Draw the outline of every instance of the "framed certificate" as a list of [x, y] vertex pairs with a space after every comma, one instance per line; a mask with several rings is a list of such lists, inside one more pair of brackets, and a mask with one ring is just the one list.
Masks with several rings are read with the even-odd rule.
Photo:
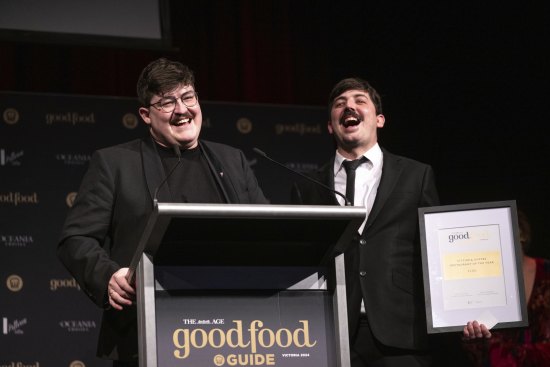
[[428, 333], [435, 333], [461, 331], [468, 321], [476, 320], [490, 328], [520, 327], [528, 325], [522, 266], [522, 252], [520, 247], [516, 205], [515, 201], [480, 203], [419, 208], [419, 217], [424, 284]]

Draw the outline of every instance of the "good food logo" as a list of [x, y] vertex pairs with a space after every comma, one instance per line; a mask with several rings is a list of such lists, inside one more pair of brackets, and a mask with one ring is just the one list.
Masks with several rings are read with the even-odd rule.
[[194, 349], [200, 349], [208, 347], [218, 349], [224, 347], [228, 347], [232, 349], [241, 349], [244, 353], [231, 353], [227, 355], [218, 354], [213, 358], [214, 365], [221, 366], [225, 364], [232, 366], [261, 365], [275, 365], [275, 353], [257, 353], [261, 349], [269, 349], [276, 346], [283, 348], [294, 347], [300, 349], [314, 347], [318, 342], [311, 340], [308, 320], [299, 320], [301, 326], [294, 329], [282, 328], [274, 330], [269, 328], [264, 328], [264, 323], [258, 319], [251, 322], [245, 332], [242, 320], [233, 320], [235, 327], [225, 330], [218, 328], [207, 330], [200, 328], [179, 328], [174, 330], [172, 337], [173, 344], [175, 348], [173, 352], [174, 357], [178, 359], [185, 359], [189, 357]]

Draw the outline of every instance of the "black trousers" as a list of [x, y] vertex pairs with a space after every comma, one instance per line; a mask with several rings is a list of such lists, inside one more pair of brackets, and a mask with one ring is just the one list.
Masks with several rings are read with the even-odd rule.
[[432, 366], [432, 358], [430, 354], [431, 353], [413, 350], [408, 350], [386, 346], [382, 344], [374, 338], [367, 319], [362, 317], [356, 334], [350, 342], [350, 347], [351, 367], [427, 367]]

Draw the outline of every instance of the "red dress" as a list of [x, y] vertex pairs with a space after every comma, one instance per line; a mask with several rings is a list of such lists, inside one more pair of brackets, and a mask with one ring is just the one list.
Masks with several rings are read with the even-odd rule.
[[467, 353], [475, 366], [482, 367], [550, 367], [550, 260], [536, 258], [536, 273], [532, 293], [527, 306], [529, 326], [524, 328], [500, 329], [493, 331], [491, 339], [475, 340], [463, 343]]

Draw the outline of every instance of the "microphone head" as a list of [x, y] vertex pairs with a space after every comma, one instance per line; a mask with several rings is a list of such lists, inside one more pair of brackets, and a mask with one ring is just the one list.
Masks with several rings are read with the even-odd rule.
[[264, 157], [268, 157], [266, 156], [268, 155], [261, 150], [255, 147], [251, 149], [253, 150], [253, 151], [258, 154]]

